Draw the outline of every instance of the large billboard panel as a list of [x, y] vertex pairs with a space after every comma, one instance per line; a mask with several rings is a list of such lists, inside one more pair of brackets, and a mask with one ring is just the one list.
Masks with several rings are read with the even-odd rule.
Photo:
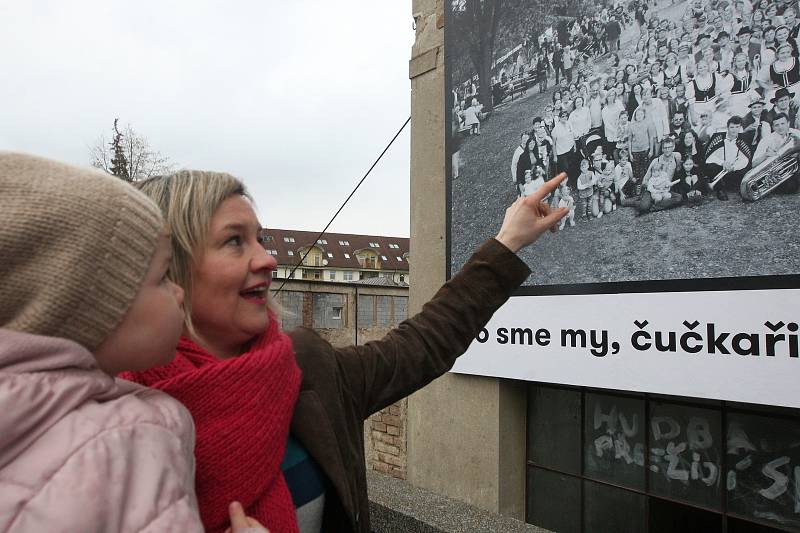
[[[445, 35], [448, 199], [448, 268], [455, 273], [479, 243], [497, 233], [508, 205], [562, 171], [569, 175], [565, 185], [549, 201], [554, 206], [569, 206], [572, 212], [556, 236], [547, 236], [520, 254], [534, 272], [457, 365], [455, 371], [528, 380], [724, 399], [798, 407], [800, 402], [789, 386], [797, 364], [798, 288], [800, 284], [798, 162], [800, 147], [800, 68], [797, 40], [800, 25], [791, 7], [769, 18], [747, 2], [544, 1], [453, 0], [446, 5]], [[534, 337], [541, 328], [550, 336], [550, 343], [541, 347]]]

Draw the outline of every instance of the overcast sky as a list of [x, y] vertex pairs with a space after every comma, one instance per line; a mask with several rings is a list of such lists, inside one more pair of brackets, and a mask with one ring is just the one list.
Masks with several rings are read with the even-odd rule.
[[[103, 134], [109, 139], [114, 116], [129, 124], [180, 167], [223, 170], [243, 178], [256, 199], [263, 225], [319, 231], [410, 113], [409, 56], [413, 40], [411, 0], [361, 0], [223, 1], [185, 0], [180, 2], [103, 0], [80, 1], [0, 0], [0, 73], [0, 148], [31, 152], [77, 164], [89, 164], [89, 148]], [[409, 138], [407, 129], [333, 224], [331, 231], [399, 236], [409, 236]]]

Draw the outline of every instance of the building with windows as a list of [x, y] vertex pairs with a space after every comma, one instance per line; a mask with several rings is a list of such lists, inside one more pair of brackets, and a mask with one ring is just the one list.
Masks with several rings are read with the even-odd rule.
[[352, 282], [380, 278], [389, 280], [388, 286], [409, 286], [409, 238], [333, 233], [328, 233], [318, 239], [318, 232], [282, 229], [264, 229], [262, 235], [264, 248], [277, 259], [279, 266], [272, 276], [282, 279], [315, 280], [337, 282]]

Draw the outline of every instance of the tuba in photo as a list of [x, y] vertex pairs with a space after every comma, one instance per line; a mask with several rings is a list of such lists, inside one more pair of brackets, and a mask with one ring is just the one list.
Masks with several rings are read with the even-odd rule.
[[798, 173], [799, 167], [797, 156], [800, 151], [800, 138], [791, 134], [788, 142], [780, 148], [776, 155], [764, 161], [746, 173], [741, 183], [740, 192], [742, 199], [749, 201], [755, 201], [765, 196]]

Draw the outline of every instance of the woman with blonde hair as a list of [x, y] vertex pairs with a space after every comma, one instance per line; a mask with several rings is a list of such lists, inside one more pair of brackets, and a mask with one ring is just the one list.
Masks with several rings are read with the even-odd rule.
[[534, 241], [568, 212], [564, 209], [552, 210], [541, 201], [556, 188], [566, 175], [551, 180], [534, 194], [516, 201], [507, 211], [498, 236], [485, 242], [459, 272], [415, 315], [377, 342], [337, 349], [311, 330], [300, 328], [287, 334], [282, 331], [269, 291], [276, 260], [261, 244], [262, 229], [247, 191], [239, 179], [220, 172], [185, 171], [140, 182], [139, 188], [159, 204], [174, 240], [169, 276], [185, 290], [186, 323], [175, 359], [167, 366], [123, 376], [171, 394], [188, 408], [196, 423], [197, 498], [206, 530], [221, 533], [226, 526], [227, 504], [235, 496], [247, 513], [274, 532], [370, 532], [362, 422], [371, 414], [412, 393], [450, 369], [494, 312], [529, 275], [529, 269], [514, 253]]

